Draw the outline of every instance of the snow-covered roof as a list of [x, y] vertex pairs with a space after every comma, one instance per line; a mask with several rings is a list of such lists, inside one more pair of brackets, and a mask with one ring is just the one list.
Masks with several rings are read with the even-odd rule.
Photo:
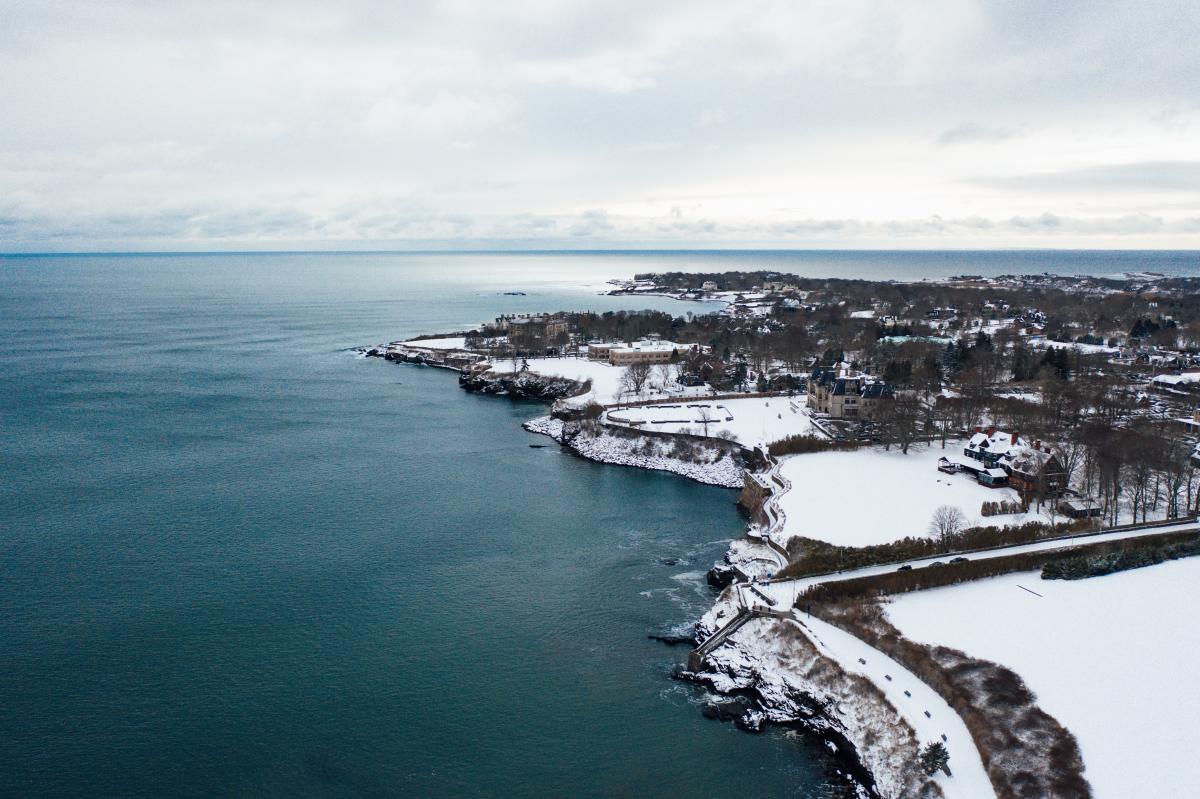
[[686, 349], [686, 346], [667, 341], [648, 341], [645, 340], [626, 345], [613, 345], [610, 351], [617, 352], [670, 352], [677, 349]]
[[1192, 372], [1175, 375], [1160, 375], [1153, 377], [1151, 381], [1158, 384], [1175, 386], [1176, 385], [1200, 382], [1200, 372]]
[[1050, 453], [1028, 447], [1019, 447], [1009, 451], [1006, 457], [1010, 462], [1010, 469], [1025, 474], [1038, 474], [1052, 457]]
[[1012, 434], [1004, 431], [995, 431], [990, 436], [986, 433], [981, 432], [973, 434], [966, 448], [972, 451], [1003, 455], [1009, 451], [1013, 445]]

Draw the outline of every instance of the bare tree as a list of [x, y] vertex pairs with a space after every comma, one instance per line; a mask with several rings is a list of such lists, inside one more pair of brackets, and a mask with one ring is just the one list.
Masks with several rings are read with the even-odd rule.
[[707, 407], [701, 407], [699, 410], [700, 422], [703, 426], [704, 432], [704, 436], [708, 438], [708, 428], [711, 423], [716, 420], [711, 410]]
[[942, 543], [946, 543], [950, 537], [961, 531], [966, 525], [966, 517], [958, 507], [948, 505], [944, 505], [937, 508], [934, 513], [929, 526], [929, 534]]
[[631, 363], [626, 367], [621, 379], [621, 387], [637, 395], [641, 395], [645, 388], [652, 372], [650, 364], [642, 362]]
[[665, 391], [670, 387], [677, 377], [679, 370], [678, 364], [661, 364], [654, 370], [657, 372], [656, 379], [660, 387]]

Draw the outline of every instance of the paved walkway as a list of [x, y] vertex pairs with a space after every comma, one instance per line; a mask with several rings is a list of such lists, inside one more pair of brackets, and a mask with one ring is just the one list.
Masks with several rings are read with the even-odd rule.
[[[1130, 539], [1167, 533], [1194, 530], [1200, 533], [1200, 525], [1194, 519], [1172, 524], [1153, 523], [1118, 530], [1104, 531], [979, 551], [964, 553], [960, 556], [973, 560], [984, 560], [1024, 553], [1068, 549], [1082, 545]], [[936, 561], [945, 562], [960, 555], [952, 553], [931, 557], [862, 568], [835, 573], [794, 579], [777, 579], [759, 587], [780, 602], [800, 595], [808, 588], [814, 585], [876, 575], [895, 571], [905, 564], [915, 569], [923, 568]]]

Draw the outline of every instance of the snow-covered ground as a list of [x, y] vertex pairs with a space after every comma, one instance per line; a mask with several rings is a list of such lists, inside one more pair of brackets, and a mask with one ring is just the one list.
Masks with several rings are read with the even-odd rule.
[[1200, 592], [1200, 557], [1077, 581], [1042, 581], [1037, 573], [1019, 573], [963, 585], [902, 595], [893, 600], [887, 612], [894, 624], [910, 639], [949, 646], [1014, 669], [1038, 696], [1038, 705], [1068, 728], [1079, 740], [1088, 778], [1097, 797], [1194, 797], [1199, 770], [1191, 759], [1200, 746], [1200, 628], [1191, 615]]
[[[1066, 538], [1057, 538], [970, 553], [966, 556], [972, 560], [986, 559], [1018, 554], [1071, 548], [1085, 545], [1189, 531], [1200, 532], [1200, 526], [1187, 520], [1177, 524], [1134, 528], [1105, 532], [1082, 533]], [[901, 563], [891, 563], [839, 572], [833, 575], [821, 575], [788, 580], [779, 580], [758, 588], [780, 603], [792, 604], [796, 597], [812, 586], [824, 582], [872, 576], [895, 571]], [[915, 569], [925, 568], [938, 561], [945, 562], [950, 555], [937, 555], [928, 557], [909, 560], [903, 563]]]
[[[935, 691], [894, 661], [854, 637], [818, 619], [798, 614], [786, 621], [751, 620], [707, 656], [702, 674], [722, 693], [752, 688], [761, 696], [766, 721], [784, 722], [803, 715], [795, 705], [796, 692], [810, 693], [855, 746], [862, 761], [875, 778], [882, 797], [905, 797], [915, 795], [906, 764], [897, 759], [902, 747], [939, 741], [944, 734], [953, 776], [937, 775], [936, 780], [948, 799], [972, 799], [995, 796], [975, 745], [961, 719]], [[725, 591], [697, 625], [697, 632], [703, 639], [733, 619], [743, 604], [760, 604], [742, 584]], [[885, 702], [876, 701], [851, 682], [862, 677], [874, 685]], [[835, 662], [851, 679], [821, 666], [819, 656]], [[745, 570], [752, 552], [733, 553], [733, 561]]]
[[[542, 375], [562, 377], [582, 383], [588, 380], [592, 381], [591, 391], [572, 399], [573, 404], [585, 404], [590, 401], [606, 404], [617, 402], [622, 390], [620, 385], [623, 372], [622, 368], [613, 366], [604, 361], [581, 358], [559, 358], [532, 358], [527, 360], [529, 371]], [[508, 373], [513, 371], [513, 362], [509, 359], [497, 359], [493, 361], [492, 372], [499, 373]]]
[[726, 437], [748, 447], [780, 440], [792, 435], [822, 435], [814, 426], [805, 406], [805, 398], [780, 396], [708, 401], [683, 402], [675, 404], [616, 409], [605, 412], [604, 423], [657, 432], [707, 435], [703, 416], [708, 413], [707, 436], [712, 437]]
[[435, 350], [446, 350], [461, 349], [465, 347], [465, 337], [443, 337], [436, 338], [413, 340], [403, 342], [404, 345], [415, 348], [425, 348]]
[[895, 661], [852, 635], [819, 619], [804, 616], [800, 622], [821, 652], [835, 660], [846, 671], [869, 679], [914, 730], [921, 745], [943, 740], [950, 756], [949, 765], [952, 777], [939, 773], [935, 778], [947, 799], [979, 799], [996, 795], [974, 742], [963, 720], [936, 691]]
[[1088, 344], [1079, 342], [1062, 342], [1054, 341], [1041, 337], [1030, 337], [1027, 342], [1034, 347], [1042, 347], [1060, 349], [1073, 349], [1084, 354], [1097, 354], [1120, 355], [1120, 349], [1103, 345]]
[[827, 452], [785, 457], [779, 472], [792, 483], [792, 489], [781, 496], [777, 502], [788, 518], [781, 537], [803, 536], [843, 545], [858, 546], [887, 543], [908, 536], [925, 537], [935, 509], [945, 504], [960, 508], [969, 525], [1015, 525], [1039, 518], [1033, 513], [984, 517], [980, 514], [982, 502], [1019, 501], [1019, 495], [1011, 488], [987, 488], [965, 473], [950, 475], [937, 471], [937, 460], [944, 455], [962, 458], [962, 442], [948, 442], [945, 451], [938, 444], [913, 446], [906, 456], [894, 448], [889, 453], [877, 447], [847, 452]]
[[[870, 693], [853, 678], [839, 672], [827, 653], [818, 649], [795, 622], [755, 619], [746, 624], [709, 655], [702, 676], [722, 693], [755, 692], [760, 698], [762, 720], [781, 724], [805, 718], [813, 731], [834, 730], [842, 733], [854, 747], [861, 763], [874, 777], [879, 795], [888, 799], [900, 799], [917, 795], [923, 778], [914, 773], [911, 761], [921, 743], [910, 727], [902, 723], [895, 708]], [[828, 720], [811, 716], [801, 702], [808, 695], [821, 707]], [[865, 790], [856, 794], [865, 799]]]

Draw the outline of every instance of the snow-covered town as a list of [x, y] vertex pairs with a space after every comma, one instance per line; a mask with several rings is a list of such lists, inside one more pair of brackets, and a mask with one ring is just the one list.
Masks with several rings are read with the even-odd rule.
[[720, 311], [679, 316], [653, 311], [597, 314], [534, 309], [461, 330], [359, 349], [366, 356], [454, 370], [464, 390], [548, 404], [547, 413], [524, 424], [587, 460], [668, 472], [737, 491], [748, 529], [708, 574], [714, 601], [687, 642], [694, 648], [675, 676], [709, 688], [712, 713], [753, 732], [769, 724], [796, 725], [846, 757], [861, 797], [1183, 796], [1194, 781], [1182, 761], [1200, 741], [1200, 639], [1186, 609], [1195, 601], [1195, 555], [1200, 555], [1200, 279], [1138, 274], [1107, 279], [1017, 276], [910, 283], [822, 280], [761, 272], [648, 275], [612, 282], [611, 292], [720, 302]]

